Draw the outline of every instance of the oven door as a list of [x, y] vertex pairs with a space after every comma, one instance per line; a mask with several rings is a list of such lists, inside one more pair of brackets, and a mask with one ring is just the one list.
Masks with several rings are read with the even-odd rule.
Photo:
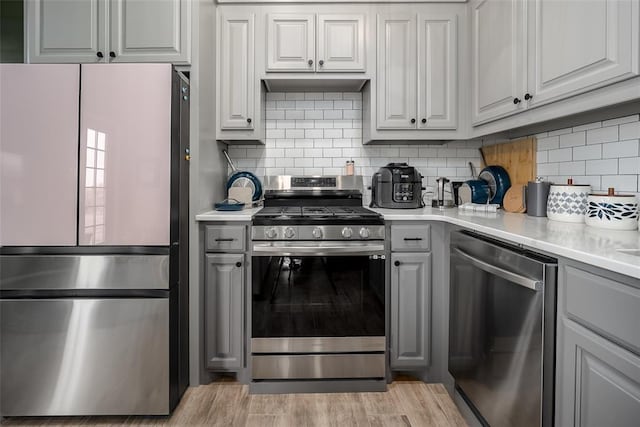
[[385, 351], [385, 269], [384, 242], [254, 242], [252, 264], [252, 353], [325, 353], [372, 352]]

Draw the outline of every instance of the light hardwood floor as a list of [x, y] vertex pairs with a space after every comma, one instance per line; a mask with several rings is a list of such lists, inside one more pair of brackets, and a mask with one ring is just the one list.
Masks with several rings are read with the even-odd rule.
[[21, 426], [111, 426], [126, 425], [149, 426], [203, 426], [290, 427], [325, 426], [348, 427], [353, 426], [388, 427], [467, 426], [442, 384], [428, 384], [418, 381], [400, 380], [390, 384], [387, 392], [371, 393], [249, 395], [247, 386], [229, 382], [219, 382], [188, 389], [171, 417], [62, 417], [40, 418], [11, 418], [3, 420], [2, 425]]

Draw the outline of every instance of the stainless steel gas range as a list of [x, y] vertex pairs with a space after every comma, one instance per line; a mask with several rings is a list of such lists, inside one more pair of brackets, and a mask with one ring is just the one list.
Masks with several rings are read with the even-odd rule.
[[255, 216], [252, 231], [252, 333], [251, 344], [253, 381], [296, 381], [339, 380], [344, 384], [355, 380], [372, 379], [382, 383], [386, 373], [384, 224], [382, 216], [362, 206], [362, 177], [285, 177], [272, 177], [266, 180], [265, 207]]

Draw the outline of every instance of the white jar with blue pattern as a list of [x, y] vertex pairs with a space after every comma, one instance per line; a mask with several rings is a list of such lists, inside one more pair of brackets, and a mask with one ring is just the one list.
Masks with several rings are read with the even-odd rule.
[[588, 226], [610, 229], [621, 230], [635, 230], [638, 226], [638, 201], [634, 195], [625, 195], [615, 194], [614, 189], [610, 188], [608, 194], [589, 194], [587, 212], [585, 221]]
[[551, 185], [547, 202], [547, 217], [551, 220], [576, 223], [581, 223], [585, 221], [585, 216], [587, 208], [587, 200], [591, 189], [590, 185], [574, 185], [570, 179], [567, 185]]

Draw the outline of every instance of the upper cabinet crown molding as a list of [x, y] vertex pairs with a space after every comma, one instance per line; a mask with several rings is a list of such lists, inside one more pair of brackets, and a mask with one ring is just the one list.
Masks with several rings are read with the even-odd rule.
[[[327, 4], [336, 3], [345, 3], [345, 0], [216, 0], [216, 3], [221, 4], [244, 4], [253, 3], [272, 4], [277, 5], [277, 4], [306, 3], [318, 4], [329, 3]], [[398, 3], [465, 3], [469, 0], [348, 0], [348, 3], [391, 3], [389, 4]]]
[[191, 59], [191, 0], [185, 0], [103, 0], [70, 1], [66, 0], [27, 0], [25, 4], [25, 14], [26, 60], [30, 63], [90, 63], [113, 62], [164, 62], [178, 64], [189, 64]]

